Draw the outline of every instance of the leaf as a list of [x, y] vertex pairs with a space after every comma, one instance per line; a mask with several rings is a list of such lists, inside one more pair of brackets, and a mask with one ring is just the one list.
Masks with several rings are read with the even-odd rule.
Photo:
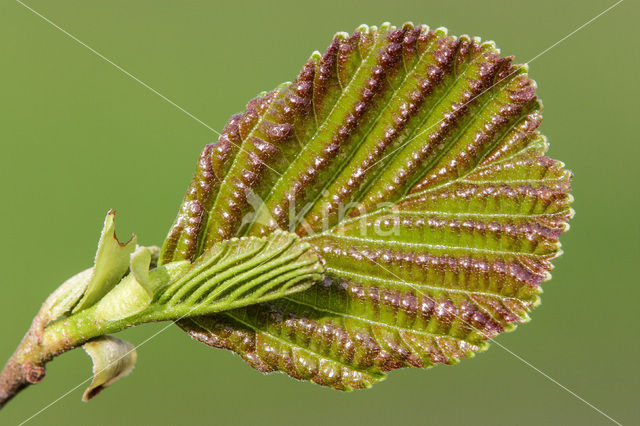
[[[115, 211], [108, 211], [104, 224], [95, 258], [94, 266], [78, 273], [66, 281], [47, 298], [40, 310], [38, 316], [39, 327], [42, 329], [53, 321], [72, 312], [77, 312], [89, 307], [111, 290], [122, 278], [129, 268], [129, 256], [136, 247], [135, 236], [128, 242], [123, 244], [118, 241], [115, 235]], [[159, 256], [157, 247], [145, 248], [149, 252], [150, 262], [155, 258], [155, 264]]]
[[[151, 305], [154, 293], [148, 268], [149, 268], [151, 258], [150, 253], [143, 248], [139, 248], [131, 257], [131, 263], [130, 268], [132, 272], [125, 277], [110, 291], [105, 296], [100, 299], [95, 308], [95, 319], [101, 322], [112, 322], [128, 318], [145, 310]], [[166, 270], [158, 270], [157, 273], [167, 276]]]
[[129, 274], [118, 282], [107, 294], [102, 297], [96, 305], [95, 314], [95, 320], [102, 321], [116, 321], [124, 319], [141, 312], [150, 306], [157, 289], [170, 280], [172, 273], [181, 273], [185, 266], [175, 262], [171, 269], [164, 267], [156, 268], [150, 273], [150, 269], [156, 263], [159, 250], [155, 247], [149, 247], [137, 246], [134, 252], [130, 255]]
[[289, 296], [308, 289], [316, 282], [322, 279], [324, 270], [318, 256], [311, 249], [310, 244], [301, 242], [296, 234], [276, 230], [268, 237], [245, 237], [226, 240], [215, 244], [191, 264], [187, 262], [175, 262], [150, 270], [151, 252], [140, 246], [131, 257], [131, 273], [124, 278], [106, 295], [97, 303], [92, 321], [98, 325], [127, 319], [125, 327], [148, 321], [176, 320], [191, 316], [214, 313]]
[[236, 238], [216, 243], [209, 249], [180, 276], [168, 284], [166, 289], [161, 290], [155, 309], [172, 319], [204, 313], [217, 312], [288, 296], [310, 288], [313, 283], [320, 280], [324, 271], [317, 255], [310, 249], [310, 245], [302, 242], [295, 234], [276, 230], [268, 237], [250, 237]]
[[559, 238], [571, 217], [570, 175], [562, 163], [544, 156], [548, 142], [538, 131], [542, 110], [525, 65], [515, 65], [490, 42], [447, 35], [446, 30], [406, 24], [399, 29], [384, 23], [380, 28], [361, 26], [352, 35], [338, 33], [324, 55], [314, 53], [293, 83], [285, 83], [249, 102], [246, 112], [231, 117], [217, 143], [205, 147], [176, 220], [162, 248], [160, 263], [197, 259], [207, 249], [235, 237], [272, 235], [278, 229], [294, 232], [320, 256], [326, 270], [322, 282], [301, 293], [213, 315], [180, 320], [179, 325], [193, 337], [209, 345], [232, 350], [261, 372], [281, 371], [293, 377], [344, 390], [367, 387], [385, 377], [385, 372], [397, 368], [452, 364], [487, 348], [487, 341], [529, 319], [528, 312], [539, 303], [542, 282], [550, 279], [551, 260], [560, 254]]
[[93, 398], [104, 389], [124, 377], [130, 374], [136, 363], [137, 357], [137, 353], [134, 346], [130, 343], [110, 336], [102, 336], [84, 344], [83, 348], [91, 358], [93, 363], [93, 379], [91, 383], [84, 393], [82, 399], [86, 402]]
[[93, 268], [89, 268], [73, 276], [67, 280], [52, 293], [43, 304], [38, 315], [40, 326], [41, 330], [50, 323], [60, 317], [69, 313], [82, 297], [86, 290], [89, 282], [93, 273]]
[[74, 307], [73, 312], [78, 312], [93, 305], [111, 290], [120, 280], [129, 269], [130, 257], [136, 247], [136, 238], [135, 234], [127, 243], [120, 243], [115, 234], [115, 211], [108, 211], [99, 242], [95, 258], [94, 266], [84, 294], [78, 304]]
[[153, 296], [154, 292], [151, 286], [149, 270], [152, 262], [152, 252], [148, 247], [138, 246], [131, 256], [130, 263], [130, 270], [136, 281], [147, 293], [151, 297]]

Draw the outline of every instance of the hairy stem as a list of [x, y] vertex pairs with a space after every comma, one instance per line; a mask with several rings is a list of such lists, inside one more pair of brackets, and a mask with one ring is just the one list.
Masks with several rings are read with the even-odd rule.
[[[137, 315], [117, 320], [107, 320], [97, 311], [98, 304], [71, 315], [55, 320], [62, 312], [54, 310], [57, 304], [76, 299], [67, 299], [67, 295], [73, 293], [73, 287], [68, 284], [75, 284], [68, 281], [52, 294], [45, 302], [33, 321], [31, 326], [0, 374], [0, 408], [21, 391], [32, 384], [38, 383], [45, 377], [45, 364], [58, 355], [80, 346], [93, 338], [122, 330], [128, 327], [156, 320], [146, 315]], [[179, 274], [188, 262], [177, 262], [173, 264], [154, 269], [151, 273], [155, 284], [161, 286], [167, 283], [174, 276]], [[130, 278], [125, 286], [130, 288], [137, 285]], [[120, 296], [130, 301], [132, 295], [126, 292]]]
[[56, 356], [82, 345], [95, 338], [120, 331], [126, 328], [151, 322], [179, 320], [186, 317], [216, 313], [283, 297], [307, 289], [323, 277], [323, 267], [317, 255], [294, 235], [286, 232], [275, 232], [267, 238], [250, 237], [222, 242], [215, 245], [193, 264], [188, 261], [176, 261], [149, 270], [150, 254], [138, 250], [131, 255], [130, 272], [96, 301], [93, 305], [77, 310], [77, 300], [84, 300], [87, 291], [86, 278], [93, 277], [93, 269], [77, 274], [57, 289], [44, 303], [28, 332], [0, 375], [0, 407], [29, 385], [41, 381], [45, 373], [45, 364]]
[[[81, 345], [88, 340], [101, 334], [102, 330], [88, 322], [88, 310], [62, 321], [58, 321], [45, 329], [42, 325], [47, 323], [45, 312], [41, 312], [37, 315], [28, 331], [9, 360], [0, 374], [0, 409], [21, 391], [33, 384], [39, 383], [45, 377], [45, 365], [56, 356]], [[70, 319], [76, 326], [72, 326], [65, 332], [64, 327], [60, 323], [68, 324]], [[85, 327], [77, 327], [78, 323]]]
[[31, 384], [31, 382], [26, 375], [22, 365], [15, 361], [12, 357], [5, 366], [0, 376], [0, 408], [1, 408], [16, 395], [22, 390]]

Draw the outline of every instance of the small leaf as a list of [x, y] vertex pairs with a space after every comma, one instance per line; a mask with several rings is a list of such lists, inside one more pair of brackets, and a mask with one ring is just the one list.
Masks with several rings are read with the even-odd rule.
[[148, 247], [138, 246], [133, 254], [131, 254], [130, 269], [138, 284], [140, 284], [151, 298], [153, 295], [153, 290], [151, 287], [149, 272], [152, 260], [152, 252]]
[[39, 317], [41, 328], [43, 328], [51, 322], [64, 315], [70, 312], [84, 294], [93, 273], [93, 268], [89, 268], [75, 275], [67, 280], [50, 295], [40, 309], [38, 317]]
[[[68, 279], [49, 296], [39, 311], [38, 318], [39, 323], [42, 329], [51, 322], [71, 312], [77, 312], [93, 304], [93, 299], [98, 300], [116, 285], [128, 269], [129, 254], [135, 247], [135, 237], [125, 244], [120, 244], [115, 235], [114, 210], [107, 214], [98, 245], [94, 266], [83, 271]], [[156, 247], [147, 248], [150, 258], [150, 262], [157, 261], [160, 250]]]
[[87, 308], [93, 305], [112, 289], [120, 280], [129, 268], [130, 256], [136, 248], [136, 239], [135, 234], [127, 243], [120, 243], [117, 238], [115, 232], [115, 211], [109, 211], [106, 217], [95, 258], [93, 272], [87, 284], [87, 287], [82, 298], [73, 310], [74, 313]]
[[102, 336], [84, 344], [83, 348], [91, 358], [93, 363], [93, 380], [82, 396], [83, 401], [88, 401], [94, 397], [104, 389], [124, 377], [130, 374], [134, 367], [137, 359], [137, 354], [134, 347], [131, 343], [109, 336]]
[[209, 249], [180, 276], [163, 289], [154, 309], [163, 312], [170, 318], [218, 312], [287, 296], [308, 289], [315, 282], [322, 278], [323, 268], [318, 257], [311, 249], [309, 245], [300, 241], [297, 235], [281, 231], [276, 231], [268, 237], [247, 237], [230, 239], [215, 244]]
[[559, 162], [545, 156], [549, 144], [538, 130], [542, 108], [526, 65], [513, 65], [511, 57], [501, 57], [494, 43], [408, 23], [402, 26], [360, 27], [352, 34], [338, 33], [324, 54], [313, 53], [294, 82], [283, 84], [249, 102], [246, 111], [231, 117], [217, 143], [205, 146], [177, 218], [164, 243], [160, 263], [188, 260], [198, 263], [206, 250], [234, 238], [268, 237], [279, 230], [294, 233], [321, 258], [325, 278], [307, 290], [246, 307], [180, 321], [178, 325], [195, 338], [211, 346], [233, 350], [262, 372], [283, 371], [290, 376], [343, 390], [367, 387], [383, 378], [391, 369], [451, 364], [487, 348], [487, 341], [529, 319], [528, 314], [539, 302], [542, 282], [550, 279], [551, 261], [561, 253], [559, 240], [573, 214], [570, 191], [571, 173]]
[[96, 315], [98, 319], [110, 321], [114, 321], [127, 318], [144, 310], [151, 304], [157, 284], [156, 281], [160, 276], [167, 277], [166, 271], [162, 269], [156, 269], [153, 280], [151, 277], [150, 270], [154, 250], [146, 247], [138, 246], [134, 252], [130, 255], [130, 264], [129, 268], [131, 273], [124, 278], [109, 292], [98, 302], [96, 309]]
[[95, 313], [96, 319], [103, 321], [116, 321], [128, 318], [145, 310], [152, 303], [152, 294], [150, 294], [146, 287], [138, 282], [135, 275], [131, 273], [124, 278], [108, 293], [96, 304]]

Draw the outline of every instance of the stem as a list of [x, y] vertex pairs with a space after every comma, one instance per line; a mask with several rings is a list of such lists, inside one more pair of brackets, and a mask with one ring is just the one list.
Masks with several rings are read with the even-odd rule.
[[95, 306], [79, 313], [53, 323], [43, 329], [46, 316], [44, 312], [39, 313], [34, 320], [30, 328], [5, 366], [0, 376], [0, 409], [15, 396], [20, 392], [32, 384], [40, 383], [45, 375], [45, 365], [55, 357], [63, 353], [82, 345], [92, 338], [105, 334], [121, 330], [131, 325], [123, 321], [106, 324], [101, 324], [94, 319]]
[[[96, 314], [97, 304], [72, 315], [52, 322], [61, 312], [52, 313], [52, 307], [68, 301], [65, 297], [73, 292], [73, 288], [65, 283], [47, 299], [33, 321], [31, 326], [0, 374], [0, 409], [17, 394], [31, 384], [39, 383], [45, 377], [45, 364], [61, 354], [82, 345], [93, 338], [122, 330], [129, 327], [158, 319], [135, 316], [115, 321], [108, 321]], [[152, 270], [150, 274], [155, 285], [162, 286], [181, 273], [189, 262], [176, 262]], [[129, 283], [129, 287], [137, 287], [137, 283], [124, 279]], [[130, 300], [132, 293], [123, 294], [124, 299]]]
[[323, 265], [307, 243], [301, 243], [295, 234], [276, 232], [267, 238], [248, 237], [216, 244], [204, 254], [191, 271], [189, 261], [178, 261], [166, 264], [149, 271], [149, 254], [132, 254], [130, 266], [131, 272], [102, 295], [97, 302], [76, 312], [77, 300], [91, 290], [85, 280], [93, 276], [84, 272], [76, 275], [59, 287], [45, 302], [22, 341], [0, 375], [0, 408], [23, 389], [42, 380], [45, 374], [45, 364], [58, 355], [82, 345], [94, 338], [117, 332], [129, 327], [150, 322], [178, 320], [188, 316], [211, 314], [283, 297], [306, 289], [322, 278]]
[[0, 409], [10, 400], [22, 390], [31, 384], [21, 365], [15, 361], [12, 357], [5, 366], [0, 376]]
[[40, 343], [42, 332], [42, 319], [40, 313], [34, 320], [30, 328], [0, 374], [0, 410], [10, 400], [21, 391], [32, 384], [38, 383], [45, 377], [45, 370], [44, 365], [54, 356], [53, 351], [46, 350]]

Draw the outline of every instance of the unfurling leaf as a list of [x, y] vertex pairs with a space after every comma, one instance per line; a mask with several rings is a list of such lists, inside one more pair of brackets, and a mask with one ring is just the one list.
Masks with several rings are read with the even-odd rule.
[[[115, 211], [109, 211], [106, 216], [95, 257], [94, 266], [79, 273], [70, 278], [51, 294], [43, 305], [38, 316], [41, 328], [60, 317], [72, 312], [77, 312], [92, 305], [111, 290], [125, 274], [129, 268], [130, 256], [136, 248], [136, 240], [135, 236], [126, 243], [120, 243], [115, 234]], [[158, 257], [158, 250], [155, 246], [148, 249], [150, 256]]]
[[50, 295], [41, 307], [39, 315], [41, 323], [40, 327], [43, 328], [51, 322], [64, 315], [70, 312], [84, 294], [93, 272], [93, 268], [89, 268], [75, 275], [67, 280]]
[[130, 256], [130, 274], [125, 277], [108, 293], [97, 303], [95, 313], [96, 319], [100, 321], [115, 321], [127, 318], [143, 311], [150, 306], [157, 289], [165, 285], [171, 278], [172, 274], [176, 275], [184, 270], [185, 265], [175, 264], [171, 265], [171, 269], [167, 268], [156, 268], [151, 274], [150, 269], [154, 261], [154, 255], [158, 253], [157, 247], [146, 247], [138, 246]]
[[95, 258], [94, 266], [85, 291], [83, 297], [74, 308], [72, 312], [77, 312], [93, 305], [111, 290], [121, 279], [129, 268], [130, 260], [130, 256], [134, 251], [136, 247], [136, 238], [135, 234], [127, 243], [120, 243], [117, 238], [115, 232], [115, 211], [110, 211], [106, 217]]
[[130, 265], [130, 270], [136, 281], [147, 293], [151, 297], [153, 297], [153, 290], [151, 286], [149, 271], [152, 260], [152, 251], [146, 247], [138, 246], [131, 256]]
[[92, 320], [98, 323], [112, 322], [129, 319], [128, 325], [149, 321], [174, 320], [192, 316], [219, 312], [292, 295], [308, 289], [322, 279], [324, 271], [320, 260], [308, 243], [301, 242], [298, 235], [276, 230], [268, 237], [245, 237], [226, 240], [215, 244], [199, 257], [195, 263], [175, 262], [149, 270], [151, 258], [149, 250], [140, 246], [131, 257], [131, 273], [124, 278], [96, 304]]
[[88, 401], [94, 397], [105, 388], [111, 385], [121, 378], [130, 374], [134, 367], [137, 359], [137, 354], [134, 347], [131, 343], [109, 336], [102, 336], [84, 344], [83, 348], [91, 358], [93, 363], [93, 380], [83, 395], [83, 401]]
[[186, 272], [168, 285], [162, 292], [157, 304], [159, 310], [170, 313], [172, 317], [194, 316], [202, 313], [222, 311], [284, 297], [309, 289], [313, 283], [322, 279], [323, 268], [318, 256], [311, 250], [309, 244], [301, 242], [297, 235], [281, 231], [276, 231], [267, 237], [252, 237], [234, 238], [216, 243], [194, 262]]
[[[209, 345], [233, 350], [262, 372], [282, 371], [291, 376], [339, 389], [365, 388], [382, 379], [389, 370], [409, 366], [426, 368], [438, 363], [451, 364], [486, 348], [488, 340], [528, 319], [528, 312], [539, 303], [540, 284], [550, 278], [551, 260], [560, 254], [559, 238], [571, 217], [570, 175], [562, 163], [546, 157], [547, 141], [538, 131], [541, 107], [525, 65], [515, 65], [491, 43], [474, 38], [448, 36], [446, 30], [406, 24], [399, 29], [384, 23], [380, 28], [361, 26], [351, 35], [339, 32], [324, 54], [314, 53], [293, 83], [285, 83], [249, 102], [246, 112], [231, 117], [217, 143], [206, 146], [200, 157], [195, 176], [161, 251], [160, 264], [183, 260], [194, 261], [194, 272], [206, 259], [207, 249], [230, 243], [230, 238], [270, 236], [279, 230], [293, 232], [319, 256], [324, 268], [324, 280], [304, 291], [217, 314], [184, 319], [178, 324], [193, 337]], [[169, 296], [178, 302], [188, 300], [187, 291], [172, 287]]]

